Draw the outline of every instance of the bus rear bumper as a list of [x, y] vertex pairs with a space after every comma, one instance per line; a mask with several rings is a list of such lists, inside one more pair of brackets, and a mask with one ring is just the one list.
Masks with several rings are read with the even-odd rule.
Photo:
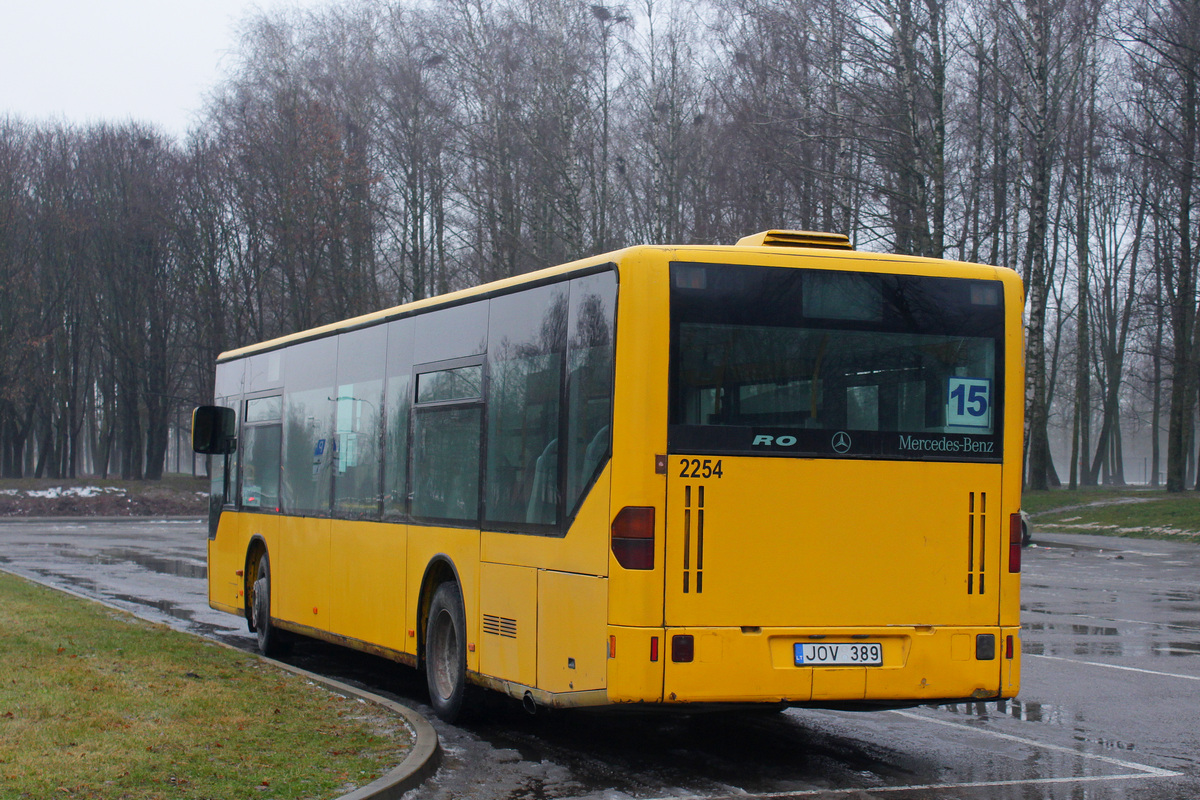
[[[1001, 699], [1015, 696], [1019, 685], [1019, 628], [1011, 627], [890, 626], [875, 628], [677, 628], [653, 629], [609, 627], [608, 693], [610, 702], [715, 703], [767, 703], [843, 707], [901, 706], [948, 701]], [[804, 652], [843, 662], [850, 658], [871, 658], [878, 652], [883, 663], [861, 666], [846, 662], [820, 665], [797, 664], [797, 645]]]

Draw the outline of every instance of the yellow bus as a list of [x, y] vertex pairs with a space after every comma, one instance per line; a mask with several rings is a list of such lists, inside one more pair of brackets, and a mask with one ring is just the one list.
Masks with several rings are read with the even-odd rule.
[[728, 246], [639, 246], [386, 310], [225, 353], [217, 361], [215, 404], [195, 410], [194, 448], [213, 455], [208, 555], [210, 605], [245, 618], [266, 654], [297, 634], [369, 651], [425, 670], [433, 709], [447, 720], [459, 714], [467, 684], [486, 686], [537, 706], [765, 704], [865, 709], [1015, 696], [1019, 681], [1020, 490], [1023, 413], [1022, 285], [1014, 271], [990, 266], [854, 251], [845, 235], [769, 230]]

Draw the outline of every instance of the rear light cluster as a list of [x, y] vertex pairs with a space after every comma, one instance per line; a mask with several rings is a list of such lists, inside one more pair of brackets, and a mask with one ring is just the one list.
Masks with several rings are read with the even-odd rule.
[[618, 514], [611, 525], [611, 549], [620, 566], [632, 570], [654, 570], [655, 509], [651, 507], [638, 507], [626, 506]]
[[[693, 634], [678, 634], [670, 637], [670, 653], [672, 661], [678, 663], [688, 663], [693, 661], [695, 651]], [[660, 658], [660, 638], [653, 635], [650, 639], [649, 656], [650, 662], [658, 662]], [[617, 639], [616, 635], [610, 635], [607, 648], [607, 655], [610, 660], [617, 657]]]
[[1021, 569], [1022, 531], [1022, 522], [1020, 513], [1015, 513], [1010, 515], [1009, 549], [1008, 570], [1011, 573], [1019, 573]]

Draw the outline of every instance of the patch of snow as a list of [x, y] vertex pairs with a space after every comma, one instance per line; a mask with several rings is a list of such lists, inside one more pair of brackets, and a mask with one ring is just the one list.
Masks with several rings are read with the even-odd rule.
[[81, 487], [53, 487], [43, 490], [30, 490], [23, 493], [28, 497], [32, 497], [52, 499], [62, 497], [73, 497], [88, 498], [103, 494], [125, 494], [125, 489], [117, 487], [108, 487], [85, 486]]
[[1138, 526], [1130, 527], [1113, 524], [1103, 524], [1096, 522], [1092, 522], [1069, 524], [1065, 520], [1061, 522], [1039, 524], [1038, 531], [1080, 532], [1099, 531], [1115, 533], [1119, 535], [1134, 533], [1152, 533], [1170, 536], [1190, 537], [1191, 538], [1200, 537], [1200, 532], [1180, 529], [1167, 526]]

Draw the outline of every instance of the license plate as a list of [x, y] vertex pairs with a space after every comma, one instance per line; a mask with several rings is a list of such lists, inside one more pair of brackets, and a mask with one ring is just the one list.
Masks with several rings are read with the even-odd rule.
[[857, 642], [851, 643], [829, 642], [818, 643], [794, 643], [794, 658], [796, 666], [881, 666], [883, 662], [882, 644], [873, 642]]

